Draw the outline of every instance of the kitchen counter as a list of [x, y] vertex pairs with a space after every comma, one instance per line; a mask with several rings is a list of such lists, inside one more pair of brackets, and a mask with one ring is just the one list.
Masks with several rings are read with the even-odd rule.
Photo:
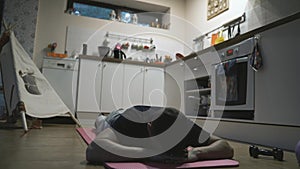
[[145, 66], [156, 67], [163, 68], [167, 65], [163, 63], [148, 63], [140, 61], [136, 61], [127, 59], [124, 60], [112, 58], [106, 57], [93, 56], [87, 55], [80, 55], [79, 58], [82, 59], [96, 60], [105, 62], [120, 63], [136, 65]]

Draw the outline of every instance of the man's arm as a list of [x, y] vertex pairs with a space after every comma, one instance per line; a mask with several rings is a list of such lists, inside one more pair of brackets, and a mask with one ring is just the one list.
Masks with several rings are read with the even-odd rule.
[[99, 163], [111, 161], [115, 162], [128, 161], [133, 161], [142, 160], [145, 158], [139, 158], [141, 157], [147, 152], [152, 151], [148, 149], [141, 147], [128, 146], [123, 144], [120, 144], [120, 142], [113, 131], [109, 128], [107, 128], [98, 135], [97, 135], [95, 139], [88, 147], [86, 151], [86, 157], [87, 161], [94, 163]]
[[233, 149], [228, 143], [228, 142], [217, 137], [213, 136], [211, 136], [208, 142], [208, 144], [207, 146], [199, 147], [189, 147], [188, 150], [188, 161], [210, 160], [221, 159], [229, 159], [233, 157], [234, 153]]

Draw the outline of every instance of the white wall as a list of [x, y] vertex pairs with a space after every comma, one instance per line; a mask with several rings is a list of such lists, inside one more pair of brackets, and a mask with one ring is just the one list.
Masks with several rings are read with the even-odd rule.
[[[224, 24], [240, 16], [245, 12], [246, 14], [246, 22], [241, 25], [241, 33], [245, 33], [280, 19], [293, 14], [300, 10], [300, 0], [291, 0], [284, 2], [281, 0], [229, 0], [229, 9], [223, 13], [207, 21], [207, 13], [206, 15], [207, 7], [207, 0], [186, 0], [186, 19], [195, 25], [198, 30], [193, 29], [191, 30], [187, 30], [187, 38], [193, 38], [197, 37], [223, 25]], [[210, 44], [210, 38], [205, 40], [205, 47], [208, 47]], [[226, 32], [224, 32], [225, 39], [227, 37]]]
[[248, 2], [245, 11], [247, 16], [246, 29], [245, 31], [249, 31], [262, 26], [283, 18], [293, 14], [300, 11], [300, 1], [298, 0], [290, 0], [286, 1], [278, 0], [248, 0]]
[[[214, 29], [240, 16], [245, 12], [245, 8], [248, 1], [249, 0], [230, 0], [229, 3], [229, 10], [228, 10], [221, 14], [209, 20], [207, 20], [207, 0], [186, 0], [186, 19], [192, 23], [194, 24], [197, 29], [197, 31], [194, 29], [187, 31], [188, 32], [187, 36], [189, 36], [189, 38], [193, 39]], [[210, 44], [210, 39], [205, 39], [205, 47], [208, 47]]]
[[[39, 2], [39, 8], [37, 26], [36, 37], [35, 39], [34, 60], [38, 67], [41, 67], [43, 59], [42, 59], [46, 54], [46, 49], [49, 43], [56, 42], [58, 43], [58, 46], [55, 52], [62, 53], [65, 51], [66, 44], [67, 28], [68, 26], [73, 27], [80, 27], [86, 29], [93, 30], [97, 30], [101, 29], [105, 26], [111, 22], [109, 21], [79, 16], [70, 15], [64, 13], [66, 6], [67, 0], [44, 0]], [[114, 23], [110, 25], [113, 32], [119, 32], [122, 34], [130, 34], [142, 32], [149, 32], [158, 36], [162, 33], [161, 39], [154, 39], [154, 42], [157, 43], [158, 50], [163, 50], [168, 51], [175, 56], [175, 52], [183, 52], [183, 42], [180, 42], [185, 40], [185, 24], [182, 24], [181, 19], [175, 16], [184, 16], [185, 12], [184, 13], [185, 0], [155, 0], [153, 1], [145, 0], [142, 1], [160, 5], [167, 6], [171, 8], [171, 15], [174, 15], [171, 18], [171, 26], [170, 30], [166, 30], [150, 28], [143, 28], [138, 26], [121, 23]], [[164, 42], [166, 36], [170, 38], [166, 39], [173, 39], [173, 45], [168, 45], [168, 40]], [[68, 51], [70, 55], [72, 51]], [[106, 29], [111, 29], [107, 27]]]
[[209, 20], [207, 20], [207, 0], [186, 0], [186, 19], [193, 23], [202, 33], [205, 33], [220, 26], [225, 23], [240, 16], [244, 13], [246, 5], [248, 1], [249, 0], [230, 0], [229, 5], [229, 10]]

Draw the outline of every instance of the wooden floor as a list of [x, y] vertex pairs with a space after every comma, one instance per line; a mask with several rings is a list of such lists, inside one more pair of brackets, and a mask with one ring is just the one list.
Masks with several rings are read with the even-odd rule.
[[100, 169], [104, 167], [99, 166], [87, 165], [85, 159], [85, 151], [87, 146], [86, 144], [77, 133], [75, 129], [76, 125], [47, 124], [43, 124], [43, 129], [33, 129], [24, 135], [23, 129], [18, 129], [8, 130], [0, 129], [0, 168], [5, 169], [96, 169]]
[[[43, 129], [36, 129], [30, 130], [25, 136], [22, 129], [0, 129], [0, 168], [7, 169], [97, 169], [103, 169], [102, 166], [87, 165], [85, 158], [85, 151], [87, 146], [75, 130], [76, 126], [75, 125], [55, 124], [43, 124]], [[285, 160], [281, 162], [275, 160], [271, 157], [261, 157], [258, 159], [251, 158], [248, 153], [248, 145], [230, 141], [230, 144], [234, 147], [235, 151], [234, 159], [240, 161], [240, 166], [234, 168], [247, 169], [299, 169], [294, 153], [290, 152], [285, 152]]]

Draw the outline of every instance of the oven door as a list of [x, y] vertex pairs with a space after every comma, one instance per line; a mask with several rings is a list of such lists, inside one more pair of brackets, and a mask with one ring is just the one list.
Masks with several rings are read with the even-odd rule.
[[212, 97], [211, 95], [212, 101], [211, 110], [233, 110], [237, 111], [241, 110], [242, 111], [249, 110], [254, 111], [254, 73], [249, 64], [249, 57], [247, 56], [236, 58], [229, 60], [213, 65], [212, 78]]

